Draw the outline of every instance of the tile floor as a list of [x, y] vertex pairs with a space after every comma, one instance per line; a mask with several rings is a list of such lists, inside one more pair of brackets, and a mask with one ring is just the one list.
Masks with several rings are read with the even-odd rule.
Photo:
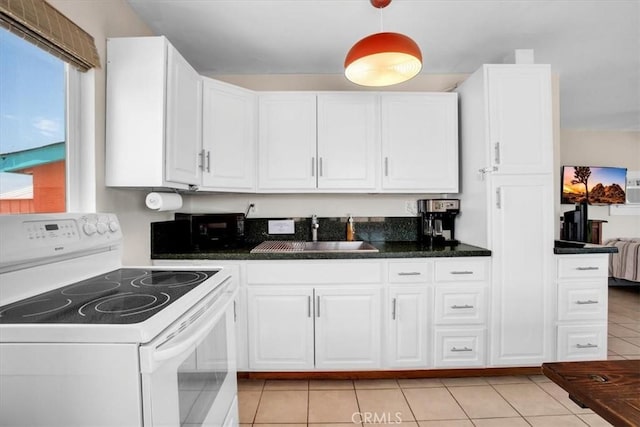
[[[566, 392], [542, 375], [536, 376], [479, 377], [467, 378], [368, 380], [266, 380], [239, 380], [240, 426], [269, 427], [273, 426], [294, 427], [348, 427], [373, 425], [377, 426], [424, 427], [508, 427], [531, 426], [535, 427], [610, 426], [603, 419], [588, 409], [582, 409], [568, 399]], [[609, 289], [609, 359], [640, 358], [640, 287], [619, 287]]]

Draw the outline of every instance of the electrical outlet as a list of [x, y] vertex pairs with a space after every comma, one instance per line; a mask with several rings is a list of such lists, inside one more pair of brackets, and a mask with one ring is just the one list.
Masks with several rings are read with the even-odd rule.
[[413, 200], [409, 200], [405, 201], [405, 212], [408, 214], [413, 215], [417, 215], [417, 201]]

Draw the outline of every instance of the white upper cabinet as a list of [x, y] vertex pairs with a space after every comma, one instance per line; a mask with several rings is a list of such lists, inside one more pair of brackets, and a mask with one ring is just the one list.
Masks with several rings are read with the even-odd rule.
[[316, 189], [316, 95], [312, 93], [290, 93], [261, 93], [259, 97], [258, 180], [258, 189], [268, 191], [295, 191]]
[[528, 65], [524, 66], [504, 65], [485, 65], [486, 85], [490, 150], [490, 166], [496, 168], [495, 173], [508, 174], [551, 173], [553, 168], [553, 145], [551, 107], [551, 91], [550, 70], [548, 65]]
[[201, 80], [197, 73], [164, 37], [108, 38], [107, 50], [106, 139], [106, 185], [129, 187], [165, 187], [186, 189], [191, 185], [199, 185], [201, 178], [199, 158], [201, 143]]
[[320, 94], [299, 92], [277, 93], [263, 93], [259, 95], [259, 190], [268, 192], [307, 191], [335, 191], [376, 190], [378, 186], [379, 128], [377, 94], [327, 93]]
[[324, 93], [317, 96], [317, 122], [318, 188], [336, 190], [376, 190], [379, 186], [379, 110], [378, 95], [367, 93]]
[[203, 149], [201, 154], [203, 163], [202, 190], [247, 192], [255, 190], [255, 175], [256, 165], [255, 161], [256, 143], [256, 112], [257, 104], [255, 92], [204, 77], [203, 82], [203, 111], [202, 130]]
[[381, 97], [382, 149], [382, 191], [399, 192], [408, 192], [413, 191], [443, 193], [458, 193], [458, 160], [457, 93], [398, 93], [390, 94], [382, 93]]

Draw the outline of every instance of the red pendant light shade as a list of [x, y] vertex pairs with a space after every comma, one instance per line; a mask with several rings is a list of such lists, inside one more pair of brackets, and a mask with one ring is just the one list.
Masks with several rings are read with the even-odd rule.
[[[389, 32], [383, 32], [370, 35], [357, 42], [349, 51], [345, 60], [345, 76], [354, 83], [365, 86], [387, 86], [407, 81], [419, 73], [422, 67], [422, 54], [417, 44], [410, 38], [402, 34]], [[374, 7], [381, 8], [389, 4], [391, 0], [370, 0]]]

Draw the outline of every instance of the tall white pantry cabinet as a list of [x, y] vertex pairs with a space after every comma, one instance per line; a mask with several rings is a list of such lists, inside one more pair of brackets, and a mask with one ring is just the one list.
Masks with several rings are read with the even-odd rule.
[[457, 226], [457, 237], [466, 243], [488, 248], [492, 251], [492, 274], [493, 282], [490, 305], [489, 364], [493, 366], [535, 366], [553, 358], [555, 333], [553, 285], [554, 281], [553, 254], [554, 237], [553, 224], [553, 143], [550, 65], [511, 65], [501, 64], [483, 66], [458, 88], [460, 100], [461, 164], [461, 203], [463, 207]]

